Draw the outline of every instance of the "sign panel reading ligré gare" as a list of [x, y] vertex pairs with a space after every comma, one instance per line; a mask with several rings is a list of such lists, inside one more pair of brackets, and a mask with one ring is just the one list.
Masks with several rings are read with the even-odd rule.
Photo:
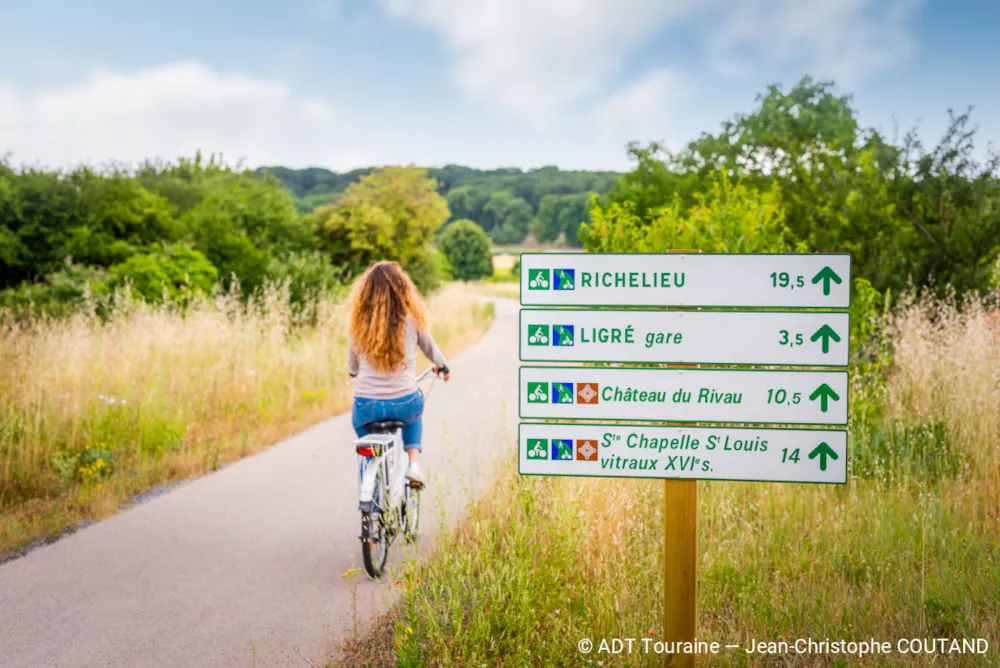
[[769, 311], [732, 311], [603, 309], [599, 310], [567, 309], [525, 309], [520, 311], [520, 356], [522, 361], [727, 364], [846, 366], [848, 361], [849, 317], [848, 313]]
[[840, 309], [849, 307], [851, 259], [849, 254], [702, 254], [524, 253], [521, 257], [520, 291], [522, 304], [557, 306], [657, 306], [780, 307]]

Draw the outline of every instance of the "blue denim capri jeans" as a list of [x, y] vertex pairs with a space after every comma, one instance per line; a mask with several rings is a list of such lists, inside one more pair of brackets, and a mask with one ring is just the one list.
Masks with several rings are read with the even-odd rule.
[[390, 420], [398, 420], [405, 423], [402, 432], [404, 449], [415, 449], [421, 452], [422, 424], [422, 414], [424, 406], [424, 397], [419, 390], [408, 395], [393, 399], [378, 399], [355, 396], [352, 408], [352, 424], [359, 438], [370, 432], [363, 426], [373, 421]]

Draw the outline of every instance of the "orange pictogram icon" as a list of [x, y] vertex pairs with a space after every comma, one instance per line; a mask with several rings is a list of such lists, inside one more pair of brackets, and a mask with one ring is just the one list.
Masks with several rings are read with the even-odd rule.
[[577, 383], [577, 391], [578, 403], [585, 404], [597, 404], [599, 401], [599, 385], [596, 383]]
[[586, 461], [597, 461], [598, 447], [596, 440], [576, 440], [576, 459]]

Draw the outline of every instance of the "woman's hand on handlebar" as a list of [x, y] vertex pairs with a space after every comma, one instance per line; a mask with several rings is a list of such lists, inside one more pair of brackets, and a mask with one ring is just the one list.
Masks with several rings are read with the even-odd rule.
[[443, 379], [446, 383], [450, 377], [450, 371], [449, 366], [443, 365], [439, 367], [437, 366], [433, 366], [434, 373], [439, 376], [443, 377]]

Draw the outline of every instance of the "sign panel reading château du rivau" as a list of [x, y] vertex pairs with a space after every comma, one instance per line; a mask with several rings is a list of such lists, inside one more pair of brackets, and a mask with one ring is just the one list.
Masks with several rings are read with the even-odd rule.
[[848, 378], [846, 371], [793, 371], [641, 368], [600, 368], [523, 366], [519, 372], [519, 413], [522, 418], [578, 420], [625, 420], [691, 422], [841, 425], [847, 424]]
[[590, 306], [780, 307], [842, 309], [850, 306], [851, 257], [847, 254], [699, 254], [525, 253], [521, 256], [520, 294], [523, 305]]

